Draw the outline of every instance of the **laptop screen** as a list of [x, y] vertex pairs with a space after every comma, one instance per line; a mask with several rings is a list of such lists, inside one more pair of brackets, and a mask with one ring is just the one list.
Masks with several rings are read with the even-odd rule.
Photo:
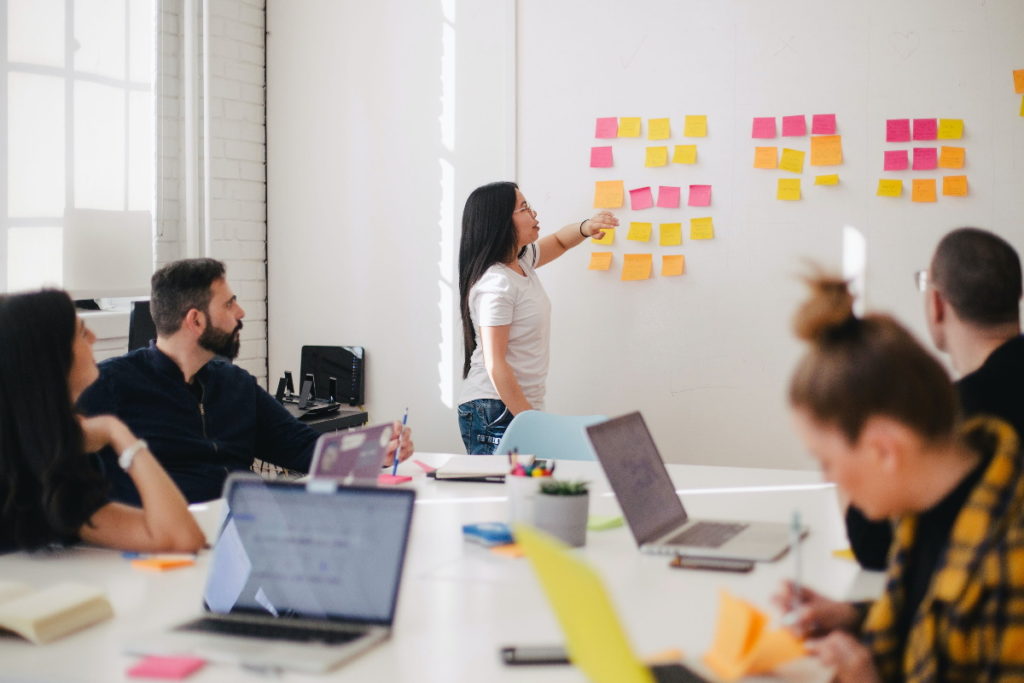
[[344, 483], [370, 486], [375, 485], [381, 467], [385, 459], [387, 446], [392, 434], [392, 423], [384, 423], [355, 430], [336, 431], [323, 434], [317, 440], [310, 469], [310, 476], [316, 478], [332, 478]]
[[411, 490], [341, 487], [324, 492], [309, 492], [303, 484], [246, 479], [230, 479], [225, 494], [228, 512], [214, 550], [204, 598], [207, 609], [216, 613], [254, 613], [268, 616], [390, 624], [394, 616], [415, 495]]
[[686, 522], [687, 516], [649, 431], [640, 413], [634, 412], [587, 428], [588, 436], [616, 496], [638, 545], [650, 542]]

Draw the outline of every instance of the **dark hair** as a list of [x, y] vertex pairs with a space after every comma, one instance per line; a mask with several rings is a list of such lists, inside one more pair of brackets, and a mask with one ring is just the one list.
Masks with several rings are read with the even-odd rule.
[[211, 287], [213, 282], [224, 277], [227, 270], [222, 262], [211, 258], [197, 258], [175, 261], [157, 270], [151, 278], [151, 290], [150, 311], [158, 335], [169, 336], [178, 331], [188, 311], [194, 309], [206, 312], [212, 296]]
[[966, 227], [952, 231], [940, 241], [931, 264], [931, 276], [935, 287], [952, 306], [960, 318], [967, 322], [984, 327], [1019, 321], [1019, 305], [1022, 294], [1022, 281], [1020, 260], [1014, 248], [1006, 241], [993, 233], [973, 227]]
[[0, 297], [0, 500], [0, 521], [6, 528], [2, 536], [13, 540], [18, 548], [30, 549], [75, 538], [80, 528], [107, 498], [107, 483], [83, 453], [83, 435], [72, 406], [69, 385], [77, 323], [74, 305], [67, 293], [57, 290], [44, 291]]
[[856, 443], [867, 420], [876, 415], [887, 416], [904, 424], [928, 442], [937, 443], [952, 438], [956, 417], [956, 403], [951, 381], [940, 363], [924, 349], [903, 326], [887, 315], [869, 315], [859, 319], [853, 312], [853, 300], [844, 281], [824, 276], [808, 278], [812, 294], [794, 317], [795, 334], [811, 346], [798, 363], [790, 383], [789, 398], [792, 406], [808, 410], [817, 421], [836, 426], [851, 444]]
[[473, 191], [467, 199], [463, 214], [459, 258], [459, 276], [460, 308], [463, 328], [464, 354], [463, 378], [468, 375], [472, 355], [477, 345], [476, 336], [469, 308], [469, 295], [471, 289], [489, 267], [496, 263], [506, 262], [514, 252], [517, 244], [517, 237], [512, 217], [515, 209], [517, 184], [510, 182], [495, 182], [480, 187]]

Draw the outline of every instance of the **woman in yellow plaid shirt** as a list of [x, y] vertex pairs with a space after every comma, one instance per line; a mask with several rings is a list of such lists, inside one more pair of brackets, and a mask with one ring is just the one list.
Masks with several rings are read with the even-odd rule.
[[834, 667], [838, 681], [1024, 681], [1024, 484], [1016, 434], [1005, 422], [980, 417], [959, 426], [953, 388], [943, 367], [894, 319], [881, 315], [855, 316], [845, 282], [820, 277], [811, 281], [812, 295], [795, 318], [796, 333], [811, 346], [798, 365], [791, 382], [790, 397], [797, 431], [828, 477], [870, 518], [895, 520], [895, 542], [890, 554], [886, 592], [873, 605], [834, 602], [804, 587], [797, 596], [789, 583], [776, 599], [785, 610], [797, 604], [790, 621], [825, 665]]

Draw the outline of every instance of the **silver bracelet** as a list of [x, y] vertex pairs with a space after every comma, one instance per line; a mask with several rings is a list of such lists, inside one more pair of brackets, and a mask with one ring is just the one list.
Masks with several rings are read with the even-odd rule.
[[128, 471], [137, 453], [149, 447], [146, 441], [142, 439], [138, 439], [121, 453], [118, 459], [118, 464], [124, 471]]

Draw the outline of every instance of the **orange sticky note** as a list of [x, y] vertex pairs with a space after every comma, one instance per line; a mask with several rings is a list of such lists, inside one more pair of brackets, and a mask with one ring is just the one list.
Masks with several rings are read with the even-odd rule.
[[1015, 92], [1019, 94], [1024, 94], [1024, 69], [1013, 70], [1013, 75]]
[[805, 648], [789, 631], [782, 629], [771, 631], [767, 630], [768, 618], [764, 613], [749, 603], [721, 590], [719, 602], [719, 612], [712, 645], [704, 657], [705, 664], [721, 678], [727, 681], [734, 681], [746, 675], [754, 675], [770, 672], [782, 664], [805, 655]]
[[163, 571], [185, 567], [193, 566], [195, 562], [194, 558], [163, 556], [154, 556], [154, 557], [135, 559], [130, 562], [133, 568], [150, 571]]
[[777, 200], [794, 201], [801, 199], [801, 179], [797, 178], [779, 178], [777, 186]]
[[902, 180], [896, 179], [880, 179], [878, 185], [876, 193], [877, 196], [890, 197], [898, 197], [902, 195]]
[[709, 217], [690, 218], [690, 240], [708, 240], [714, 238], [714, 232], [713, 219]]
[[624, 183], [620, 180], [614, 180], [610, 181], [596, 181], [595, 185], [594, 208], [622, 208], [624, 200]]
[[802, 173], [805, 155], [804, 151], [783, 148], [779, 165], [779, 169], [789, 171], [795, 173]]
[[611, 252], [592, 252], [588, 268], [590, 270], [606, 271], [610, 269], [612, 263], [613, 253]]
[[706, 115], [686, 115], [684, 121], [684, 131], [683, 135], [686, 137], [705, 137], [707, 134], [707, 119]]
[[839, 174], [827, 174], [825, 175], [820, 175], [816, 176], [815, 181], [815, 185], [839, 185]]
[[640, 137], [641, 133], [641, 123], [642, 119], [639, 117], [623, 117], [619, 119], [618, 137]]
[[840, 165], [843, 160], [841, 139], [840, 135], [811, 136], [811, 157], [810, 164], [813, 166], [823, 166]]
[[956, 176], [943, 176], [943, 187], [942, 192], [943, 196], [967, 196], [968, 192], [968, 183], [966, 174]]
[[652, 223], [648, 222], [631, 222], [629, 228], [626, 240], [646, 242], [650, 240], [652, 232]]
[[496, 546], [489, 549], [494, 554], [501, 556], [512, 558], [522, 558], [525, 554], [520, 545], [514, 543], [504, 545]]
[[614, 228], [607, 228], [603, 230], [604, 235], [600, 238], [593, 237], [591, 240], [594, 244], [607, 245], [613, 245], [616, 229]]
[[679, 276], [685, 274], [685, 256], [681, 254], [676, 254], [672, 255], [662, 255], [661, 276]]
[[695, 164], [697, 161], [697, 145], [675, 145], [672, 159], [672, 163], [681, 164]]
[[912, 202], [934, 202], [937, 200], [936, 193], [936, 182], [934, 178], [917, 178], [912, 180]]
[[763, 169], [775, 169], [778, 165], [777, 161], [778, 153], [777, 147], [755, 147], [754, 168]]
[[681, 223], [662, 223], [659, 227], [659, 246], [677, 246], [682, 244], [682, 236]]
[[633, 281], [650, 279], [653, 259], [651, 254], [625, 254], [622, 273], [621, 280], [626, 281]]
[[658, 167], [667, 165], [668, 161], [668, 148], [664, 146], [659, 146], [655, 147], [646, 147], [645, 167]]
[[939, 119], [937, 139], [958, 139], [962, 138], [964, 125], [962, 119]]
[[944, 146], [940, 148], [940, 153], [938, 163], [939, 168], [958, 169], [964, 167], [965, 153], [965, 148], [961, 147], [950, 147]]
[[648, 140], [658, 140], [670, 138], [670, 120], [667, 118], [648, 119]]

